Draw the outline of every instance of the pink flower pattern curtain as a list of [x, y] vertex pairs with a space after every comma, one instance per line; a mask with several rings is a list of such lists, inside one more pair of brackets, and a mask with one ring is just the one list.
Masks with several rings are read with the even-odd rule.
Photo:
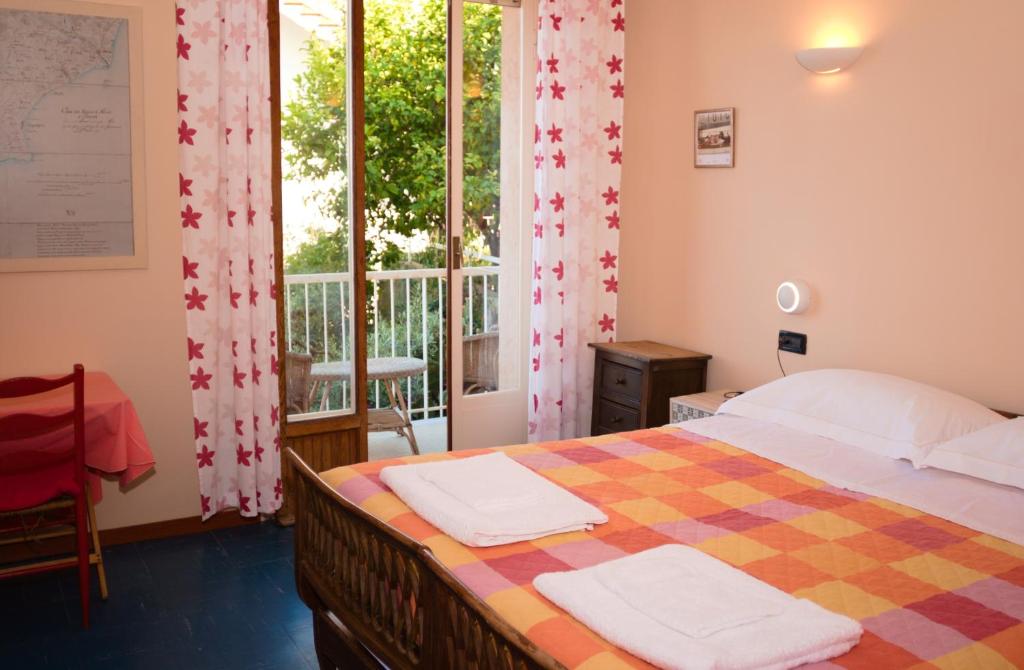
[[194, 413], [194, 432], [203, 519], [223, 509], [236, 508], [244, 516], [275, 512], [281, 503], [279, 416], [277, 375], [273, 229], [271, 215], [271, 149], [269, 55], [266, 0], [182, 0], [177, 8], [179, 186], [183, 243], [184, 306], [187, 316], [188, 353]]
[[589, 434], [593, 383], [593, 354], [588, 342], [614, 340], [618, 283], [619, 190], [621, 173], [624, 84], [624, 0], [548, 0], [540, 4], [536, 98], [534, 227], [529, 394], [529, 439], [535, 441], [568, 438]]

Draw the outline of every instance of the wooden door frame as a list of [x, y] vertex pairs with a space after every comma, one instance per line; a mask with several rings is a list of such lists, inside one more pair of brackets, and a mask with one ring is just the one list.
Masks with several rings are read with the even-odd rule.
[[[451, 140], [452, 135], [453, 117], [451, 109], [453, 92], [453, 33], [452, 4], [463, 0], [447, 0], [445, 4], [446, 14], [446, 72], [445, 143], [446, 223], [445, 227], [446, 239], [446, 254], [445, 263], [447, 288], [443, 307], [445, 314], [444, 378], [446, 382], [447, 401], [446, 406], [446, 451], [451, 452], [453, 448], [454, 403], [453, 394], [461, 391], [461, 382], [457, 385], [453, 383], [452, 371], [453, 341], [453, 314], [455, 290], [453, 279], [453, 265], [457, 263], [461, 267], [461, 248], [462, 236], [459, 236], [459, 246], [456, 250], [452, 228], [453, 213], [452, 195], [452, 164], [453, 148]], [[456, 94], [462, 95], [461, 81]], [[461, 284], [458, 288], [461, 301]]]
[[364, 92], [364, 21], [363, 0], [347, 0], [346, 59], [349, 67], [346, 75], [349, 203], [348, 217], [352, 245], [353, 325], [353, 414], [290, 422], [287, 415], [286, 358], [286, 343], [283, 336], [285, 320], [285, 296], [282, 215], [280, 24], [279, 0], [268, 0], [267, 17], [269, 31], [271, 136], [273, 158], [271, 168], [274, 238], [275, 249], [274, 266], [276, 297], [279, 403], [282, 440], [290, 446], [295, 439], [342, 432], [355, 432], [357, 461], [367, 461], [366, 326], [365, 237], [365, 115]]

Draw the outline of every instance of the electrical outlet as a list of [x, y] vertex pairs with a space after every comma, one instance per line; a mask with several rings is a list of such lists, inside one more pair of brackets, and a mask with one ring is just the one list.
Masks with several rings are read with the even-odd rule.
[[781, 330], [780, 329], [778, 337], [778, 350], [790, 352], [802, 355], [806, 355], [807, 347], [807, 335], [805, 334]]

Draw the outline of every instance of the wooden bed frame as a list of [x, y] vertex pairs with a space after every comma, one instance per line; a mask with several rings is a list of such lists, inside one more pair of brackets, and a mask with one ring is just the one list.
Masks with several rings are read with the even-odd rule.
[[[563, 666], [509, 625], [493, 609], [463, 585], [434, 556], [429, 548], [362, 510], [329, 487], [291, 448], [286, 449], [287, 467], [294, 467], [295, 543], [296, 586], [301, 599], [313, 612], [316, 652], [322, 669], [380, 668], [407, 669], [464, 668], [478, 670], [565, 670]], [[1018, 414], [1000, 411], [1002, 415], [1013, 418]]]
[[290, 449], [286, 449], [287, 467], [294, 467], [295, 543], [295, 574], [299, 596], [313, 613], [315, 647], [321, 668], [349, 670], [353, 668], [515, 670], [565, 670], [563, 666], [509, 625], [493, 609], [465, 587], [434, 556], [429, 548], [363, 511], [328, 486]]

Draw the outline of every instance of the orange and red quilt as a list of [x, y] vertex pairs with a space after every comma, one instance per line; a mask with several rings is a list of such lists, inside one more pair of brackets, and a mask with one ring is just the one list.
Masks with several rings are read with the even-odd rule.
[[669, 427], [596, 437], [501, 448], [511, 457], [605, 511], [610, 521], [589, 532], [568, 533], [499, 547], [467, 548], [419, 518], [380, 481], [378, 471], [388, 465], [477, 455], [493, 449], [419, 456], [347, 466], [321, 474], [330, 485], [363, 509], [428, 546], [453, 573], [516, 628], [570, 669], [651, 667], [599, 637], [535, 591], [531, 580], [542, 572], [573, 570], [672, 542], [695, 547], [789, 593], [860, 621], [866, 629], [859, 646], [821, 667], [866, 668], [1024, 668], [1024, 548], [884, 499], [844, 490], [728, 444]]

